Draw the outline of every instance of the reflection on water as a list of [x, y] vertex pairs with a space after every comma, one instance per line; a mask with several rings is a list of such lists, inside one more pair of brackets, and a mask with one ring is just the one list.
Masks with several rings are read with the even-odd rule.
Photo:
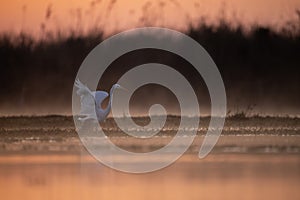
[[[300, 179], [300, 154], [225, 154], [215, 153], [202, 160], [197, 159], [197, 155], [186, 155], [171, 166], [153, 173], [141, 174], [129, 174], [115, 171], [100, 164], [85, 152], [80, 155], [42, 155], [10, 156], [6, 163], [1, 162], [0, 169], [0, 191], [1, 199], [79, 199], [201, 199], [300, 199], [299, 189]], [[2, 155], [2, 161], [6, 158]]]
[[[300, 118], [293, 118], [259, 117], [240, 119], [227, 119], [223, 132], [211, 154], [200, 161], [197, 156], [209, 123], [208, 117], [201, 120], [203, 124], [199, 127], [198, 134], [193, 143], [185, 154], [171, 166], [155, 172], [144, 174], [129, 174], [116, 171], [102, 165], [86, 152], [79, 139], [74, 127], [72, 117], [54, 116], [46, 117], [22, 117], [0, 118], [0, 199], [7, 200], [41, 200], [61, 200], [124, 199], [136, 200], [145, 199], [206, 199], [273, 199], [300, 199], [299, 187], [300, 183]], [[151, 139], [135, 139], [118, 132], [114, 127], [111, 120], [107, 120], [103, 128], [108, 130], [108, 138], [116, 145], [131, 152], [148, 152], [166, 145], [174, 136], [172, 131], [176, 130], [176, 119], [173, 119], [163, 132]], [[128, 163], [128, 159], [118, 157], [116, 161]], [[148, 159], [145, 163], [158, 162], [162, 157], [152, 160]], [[143, 122], [144, 118], [138, 118]]]

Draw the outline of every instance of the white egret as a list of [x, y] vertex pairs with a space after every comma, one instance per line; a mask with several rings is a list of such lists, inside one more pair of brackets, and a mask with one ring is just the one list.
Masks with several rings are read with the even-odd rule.
[[85, 116], [79, 118], [80, 121], [84, 121], [88, 119], [98, 120], [96, 121], [102, 122], [106, 119], [109, 114], [111, 110], [112, 101], [113, 97], [114, 90], [118, 88], [123, 88], [118, 84], [114, 84], [111, 89], [109, 94], [110, 96], [108, 106], [104, 109], [102, 109], [101, 104], [108, 95], [108, 93], [104, 91], [92, 91], [78, 79], [77, 78], [74, 85], [78, 88], [77, 93], [80, 97], [81, 105], [80, 115]]

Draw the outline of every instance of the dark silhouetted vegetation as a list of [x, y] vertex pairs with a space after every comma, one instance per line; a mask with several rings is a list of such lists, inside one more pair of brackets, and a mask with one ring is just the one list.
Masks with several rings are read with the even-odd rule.
[[[227, 22], [222, 20], [218, 26], [212, 26], [203, 22], [197, 27], [191, 27], [187, 34], [203, 45], [216, 63], [223, 77], [228, 97], [228, 105], [233, 112], [253, 104], [255, 109], [267, 112], [273, 109], [281, 113], [299, 114], [300, 82], [300, 14], [298, 12], [299, 20], [289, 24], [280, 31], [276, 31], [269, 27], [257, 26], [246, 32], [241, 25], [234, 28]], [[26, 108], [30, 109], [35, 108], [42, 112], [45, 104], [51, 106], [50, 112], [59, 113], [71, 110], [71, 95], [74, 78], [81, 63], [90, 51], [104, 39], [101, 30], [96, 30], [87, 35], [73, 34], [66, 36], [58, 36], [47, 39], [35, 40], [32, 36], [22, 33], [18, 35], [3, 34], [0, 38], [1, 86], [0, 104], [1, 114], [7, 114], [8, 110], [13, 112], [17, 111], [26, 112]]]

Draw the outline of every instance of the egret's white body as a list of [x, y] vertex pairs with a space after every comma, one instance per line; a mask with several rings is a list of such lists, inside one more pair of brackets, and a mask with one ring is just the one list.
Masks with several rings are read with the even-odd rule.
[[[109, 94], [107, 92], [103, 91], [91, 91], [87, 86], [82, 83], [77, 79], [75, 82], [75, 86], [78, 88], [77, 93], [80, 97], [81, 104], [81, 108], [80, 115], [85, 117], [80, 117], [79, 120], [84, 121], [88, 119], [98, 120], [96, 121], [102, 122], [106, 119], [110, 112], [112, 103], [113, 95], [114, 90], [122, 87], [118, 84], [114, 84], [111, 89]], [[108, 106], [104, 109], [102, 109], [101, 104], [107, 96], [110, 95]]]

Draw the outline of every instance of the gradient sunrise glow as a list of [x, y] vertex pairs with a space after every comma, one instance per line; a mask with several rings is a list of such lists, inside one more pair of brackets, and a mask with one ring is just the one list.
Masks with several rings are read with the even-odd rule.
[[43, 31], [57, 31], [66, 32], [71, 30], [81, 32], [87, 32], [96, 27], [101, 29], [107, 34], [123, 30], [140, 26], [160, 26], [182, 30], [184, 30], [191, 24], [196, 25], [201, 18], [205, 18], [207, 23], [218, 23], [220, 18], [224, 18], [234, 24], [240, 23], [246, 26], [256, 24], [270, 26], [277, 28], [283, 26], [288, 21], [297, 18], [295, 10], [300, 9], [300, 0], [262, 0], [197, 0], [182, 1], [176, 0], [133, 0], [129, 1], [125, 0], [91, 0], [87, 1], [77, 0], [11, 0], [9, 1], [1, 2], [0, 13], [1, 18], [0, 25], [0, 33], [4, 32], [15, 33], [24, 32], [32, 34], [38, 37]]

